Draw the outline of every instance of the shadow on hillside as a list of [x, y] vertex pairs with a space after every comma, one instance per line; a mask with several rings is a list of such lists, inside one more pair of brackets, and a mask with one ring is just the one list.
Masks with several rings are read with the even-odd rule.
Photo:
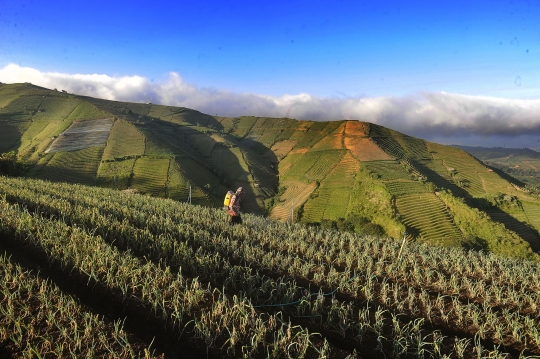
[[527, 223], [520, 221], [503, 211], [498, 209], [487, 210], [486, 212], [493, 221], [502, 224], [509, 230], [516, 232], [519, 236], [530, 244], [532, 249], [536, 252], [540, 252], [540, 238], [539, 234], [535, 230], [531, 229]]
[[[217, 142], [212, 136], [215, 132], [208, 130], [192, 127], [158, 119], [152, 119], [145, 121], [138, 120], [134, 124], [144, 133], [151, 136], [176, 156], [186, 156], [197, 164], [189, 171], [181, 169], [187, 180], [201, 188], [209, 196], [214, 198], [214, 202], [221, 204], [227, 190], [235, 191], [239, 187], [244, 187], [242, 211], [251, 213], [264, 214], [265, 208], [261, 205], [263, 196], [254, 192], [255, 183], [250, 180], [255, 170], [254, 165], [245, 159], [245, 154], [249, 155], [250, 151], [261, 153], [272, 153], [268, 148], [258, 142], [252, 143], [247, 143], [231, 135], [220, 132], [219, 134], [227, 138], [231, 142], [227, 143]], [[274, 168], [278, 158], [267, 155], [258, 157], [260, 165], [266, 169], [268, 173], [274, 173], [275, 181], [275, 191], [277, 191], [277, 175]], [[198, 120], [205, 119], [210, 126], [217, 127], [214, 122], [208, 119], [209, 117], [218, 122], [212, 116], [204, 115], [203, 117], [197, 116]], [[245, 170], [237, 156], [239, 150], [241, 151], [249, 171]], [[205, 170], [197, 171], [198, 165]], [[219, 185], [208, 185], [219, 181]], [[204, 179], [202, 173], [206, 173]]]
[[21, 145], [21, 139], [22, 135], [19, 131], [18, 127], [10, 123], [10, 121], [0, 119], [0, 130], [1, 128], [0, 137], [0, 154], [12, 151], [17, 151]]
[[454, 182], [447, 179], [441, 176], [440, 174], [421, 163], [420, 162], [412, 161], [415, 168], [426, 177], [428, 181], [433, 183], [439, 188], [443, 188], [451, 191], [454, 196], [462, 197], [469, 203], [472, 197], [468, 192], [461, 188], [457, 186]]
[[526, 185], [527, 184], [519, 180], [507, 173], [495, 167], [490, 166], [486, 166], [498, 175], [512, 184], [516, 185], [520, 187], [525, 187]]

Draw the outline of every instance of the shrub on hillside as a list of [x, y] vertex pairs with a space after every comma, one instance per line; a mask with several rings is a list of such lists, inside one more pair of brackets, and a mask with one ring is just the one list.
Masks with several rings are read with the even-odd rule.
[[27, 165], [23, 162], [19, 161], [14, 151], [9, 152], [1, 154], [0, 157], [0, 175], [13, 176], [19, 176], [23, 175], [27, 168]]

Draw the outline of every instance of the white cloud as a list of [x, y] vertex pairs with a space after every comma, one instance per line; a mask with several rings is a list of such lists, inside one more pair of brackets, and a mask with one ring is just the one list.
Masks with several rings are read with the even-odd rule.
[[115, 76], [92, 74], [69, 74], [54, 72], [42, 72], [36, 69], [10, 64], [0, 69], [0, 81], [9, 83], [28, 82], [44, 87], [62, 89], [72, 93], [114, 100], [138, 102], [148, 102], [192, 108], [211, 115], [233, 116], [248, 115], [317, 120], [353, 119], [377, 123], [419, 137], [470, 135], [488, 136], [507, 135], [540, 134], [540, 100], [521, 100], [442, 93], [425, 93], [402, 97], [387, 97], [323, 98], [304, 93], [293, 95], [286, 94], [278, 97], [249, 93], [235, 93], [225, 90], [209, 88], [201, 88], [185, 82], [179, 74], [171, 72], [164, 83], [153, 83], [146, 78], [139, 76]]

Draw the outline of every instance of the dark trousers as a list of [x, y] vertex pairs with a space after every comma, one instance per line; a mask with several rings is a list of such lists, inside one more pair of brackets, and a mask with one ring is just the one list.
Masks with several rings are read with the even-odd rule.
[[236, 216], [230, 216], [230, 219], [229, 224], [231, 225], [242, 224], [242, 219], [240, 215]]

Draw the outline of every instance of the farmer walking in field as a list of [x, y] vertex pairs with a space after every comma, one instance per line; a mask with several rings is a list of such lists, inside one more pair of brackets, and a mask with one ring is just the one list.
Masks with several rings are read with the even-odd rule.
[[230, 216], [230, 225], [241, 224], [242, 224], [242, 219], [240, 213], [240, 209], [241, 199], [243, 192], [243, 188], [239, 187], [236, 192], [232, 197], [229, 206], [229, 210], [228, 212]]

